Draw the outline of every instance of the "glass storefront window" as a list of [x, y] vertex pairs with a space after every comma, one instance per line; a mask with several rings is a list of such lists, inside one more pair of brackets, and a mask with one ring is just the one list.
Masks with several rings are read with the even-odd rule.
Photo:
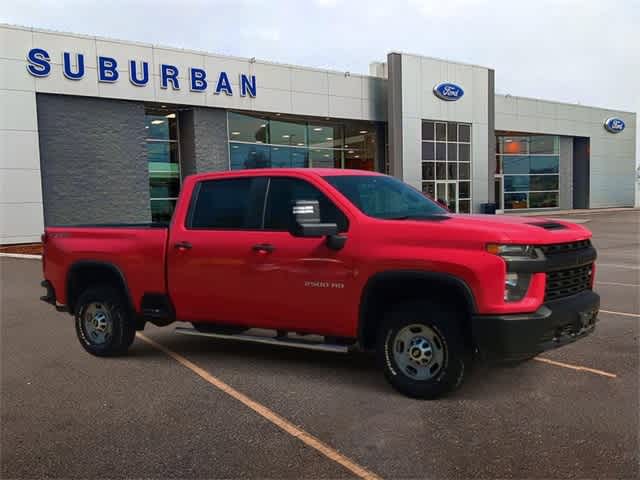
[[308, 167], [308, 153], [306, 149], [294, 147], [284, 147], [270, 146], [270, 168], [292, 168]]
[[558, 192], [531, 192], [529, 195], [529, 208], [550, 208], [557, 207], [558, 203]]
[[514, 191], [529, 191], [529, 175], [504, 175], [504, 188], [505, 192]]
[[422, 140], [425, 141], [430, 141], [435, 140], [435, 136], [434, 129], [435, 127], [433, 122], [423, 122], [422, 125]]
[[504, 174], [530, 174], [530, 162], [528, 156], [513, 155], [515, 156], [502, 156], [502, 166]]
[[342, 152], [338, 150], [328, 149], [309, 149], [309, 161], [312, 166], [318, 168], [342, 168]]
[[229, 112], [228, 115], [228, 125], [230, 140], [237, 141], [263, 143], [269, 143], [267, 124], [265, 119], [258, 117]]
[[537, 155], [530, 157], [530, 168], [529, 170], [531, 174], [550, 173], [559, 173], [559, 156], [547, 156]]
[[148, 164], [151, 214], [153, 222], [166, 222], [170, 221], [180, 191], [181, 177], [178, 137], [178, 121], [176, 112], [161, 110], [148, 110], [145, 115], [146, 150]]
[[435, 199], [445, 202], [452, 211], [460, 213], [471, 213], [471, 185], [470, 181], [471, 171], [471, 125], [453, 122], [438, 122], [422, 120], [422, 189], [424, 193]]
[[284, 167], [325, 167], [375, 170], [377, 149], [377, 135], [375, 126], [369, 122], [347, 121], [340, 123], [333, 121], [307, 121], [287, 118], [278, 114], [272, 115], [251, 115], [228, 112], [230, 164], [231, 169]]
[[463, 162], [468, 162], [471, 160], [470, 155], [470, 144], [465, 144], [461, 143], [459, 144], [458, 145], [458, 161]]
[[309, 146], [331, 149], [336, 148], [341, 148], [343, 144], [344, 133], [344, 129], [342, 126], [338, 126], [318, 124], [310, 124], [308, 128], [308, 142]]
[[303, 147], [307, 145], [307, 129], [305, 123], [297, 123], [282, 121], [276, 121], [272, 120], [269, 125], [270, 137], [270, 143], [276, 145], [286, 145]]
[[242, 169], [263, 168], [267, 168], [271, 166], [270, 153], [270, 146], [255, 144], [231, 143], [230, 146], [230, 159], [231, 169]]
[[529, 153], [533, 155], [534, 154], [559, 154], [559, 137], [555, 136], [547, 136], [539, 135], [529, 137]]
[[177, 138], [177, 119], [175, 113], [166, 113], [158, 114], [148, 113], [145, 117], [145, 134], [147, 139], [151, 139], [168, 141]]
[[504, 209], [524, 209], [528, 208], [528, 193], [504, 193]]
[[431, 141], [425, 141], [427, 142], [422, 142], [422, 160], [435, 160], [435, 143]]
[[559, 137], [546, 135], [517, 136], [507, 135], [497, 135], [497, 179], [502, 179], [503, 191], [500, 195], [504, 194], [504, 209], [543, 208], [557, 208], [559, 204]]

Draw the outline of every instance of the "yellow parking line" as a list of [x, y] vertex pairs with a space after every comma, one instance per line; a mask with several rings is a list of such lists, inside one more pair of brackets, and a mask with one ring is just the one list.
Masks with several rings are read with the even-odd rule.
[[137, 337], [175, 360], [215, 387], [243, 404], [285, 432], [301, 441], [308, 446], [347, 469], [360, 478], [370, 480], [378, 480], [380, 477], [361, 466], [305, 431], [295, 425], [263, 405], [253, 400], [179, 354], [138, 332]]
[[606, 372], [604, 371], [581, 366], [569, 364], [552, 360], [547, 358], [541, 357], [534, 357], [533, 360], [552, 365], [570, 369], [579, 371], [583, 371], [607, 377], [612, 378], [617, 378], [617, 375], [612, 373]]
[[618, 315], [625, 316], [636, 317], [640, 318], [640, 314], [624, 312], [611, 311], [605, 310], [599, 310], [599, 312], [604, 313]]

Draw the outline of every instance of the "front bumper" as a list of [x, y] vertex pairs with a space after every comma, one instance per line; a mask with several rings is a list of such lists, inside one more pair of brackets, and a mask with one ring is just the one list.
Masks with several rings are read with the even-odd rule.
[[575, 295], [546, 303], [533, 313], [495, 316], [491, 315], [476, 315], [473, 320], [473, 335], [475, 344], [483, 358], [493, 360], [517, 360], [530, 357], [547, 350], [559, 347], [585, 337], [594, 331], [600, 304], [600, 296], [590, 290]]

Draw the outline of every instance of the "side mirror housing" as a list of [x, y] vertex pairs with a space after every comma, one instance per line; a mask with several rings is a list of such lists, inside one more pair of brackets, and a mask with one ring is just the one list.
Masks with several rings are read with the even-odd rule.
[[290, 232], [293, 236], [300, 237], [319, 237], [336, 235], [338, 232], [338, 226], [334, 223], [321, 223], [319, 203], [317, 200], [296, 200], [292, 207], [292, 213], [293, 219], [291, 223]]

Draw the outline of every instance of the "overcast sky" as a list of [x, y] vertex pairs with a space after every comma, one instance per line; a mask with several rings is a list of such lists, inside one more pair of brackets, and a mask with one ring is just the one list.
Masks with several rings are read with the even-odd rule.
[[121, 0], [15, 0], [2, 2], [1, 22], [117, 38], [316, 67], [367, 73], [369, 61], [384, 61], [388, 51], [401, 51], [483, 65], [496, 69], [496, 92], [614, 108], [640, 112], [640, 0], [367, 0], [182, 0], [125, 1]]

